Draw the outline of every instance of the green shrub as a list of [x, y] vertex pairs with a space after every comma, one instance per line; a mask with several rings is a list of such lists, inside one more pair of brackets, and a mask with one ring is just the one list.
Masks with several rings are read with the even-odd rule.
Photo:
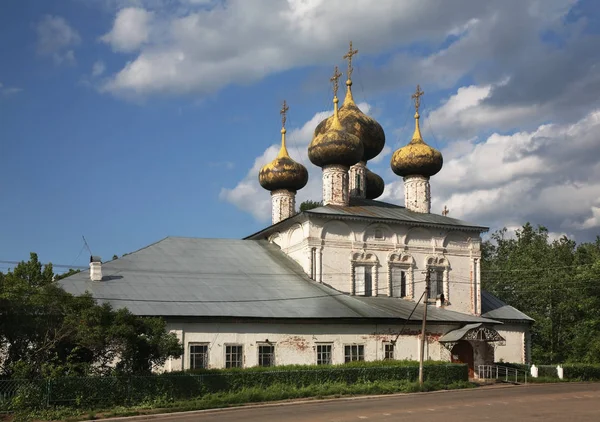
[[564, 377], [571, 380], [590, 381], [600, 381], [600, 364], [563, 364], [564, 372]]
[[538, 369], [538, 377], [551, 378], [558, 378], [558, 374], [556, 365], [536, 365]]

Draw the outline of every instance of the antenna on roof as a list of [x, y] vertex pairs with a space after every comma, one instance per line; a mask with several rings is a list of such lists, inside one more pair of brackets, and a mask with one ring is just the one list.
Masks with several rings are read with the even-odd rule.
[[84, 245], [88, 251], [90, 255], [90, 258], [93, 254], [84, 236], [82, 235], [83, 240], [84, 244]]

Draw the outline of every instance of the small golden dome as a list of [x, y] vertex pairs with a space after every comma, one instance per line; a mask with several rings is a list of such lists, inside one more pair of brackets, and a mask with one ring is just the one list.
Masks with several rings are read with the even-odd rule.
[[[353, 70], [352, 65], [352, 58], [359, 50], [352, 50], [352, 42], [350, 42], [350, 50], [343, 58], [348, 60], [348, 78], [346, 82], [347, 89], [344, 103], [339, 111], [339, 120], [344, 130], [349, 133], [358, 137], [362, 142], [364, 151], [361, 161], [367, 161], [377, 156], [383, 149], [385, 145], [385, 134], [383, 129], [379, 123], [374, 119], [362, 112], [355, 103], [353, 97], [351, 89], [352, 84], [351, 75]], [[316, 128], [315, 133], [320, 134], [326, 132], [332, 126], [333, 116], [321, 122]]]
[[259, 173], [259, 182], [264, 189], [271, 191], [282, 189], [293, 191], [301, 190], [308, 183], [308, 171], [304, 166], [294, 161], [289, 155], [286, 146], [285, 133], [286, 135], [285, 122], [286, 119], [285, 114], [289, 108], [284, 100], [282, 111], [282, 124], [281, 135], [282, 133], [281, 147], [277, 157], [271, 162], [262, 167]]
[[413, 134], [412, 139], [407, 145], [395, 151], [391, 159], [391, 167], [395, 174], [402, 176], [418, 175], [427, 177], [431, 177], [439, 172], [443, 165], [443, 158], [441, 153], [436, 149], [431, 147], [425, 143], [421, 135], [419, 124], [419, 120], [420, 116], [418, 110], [420, 104], [419, 97], [424, 94], [417, 85], [417, 93], [413, 95], [415, 103], [416, 112], [414, 116], [415, 120], [415, 130]]
[[366, 199], [375, 199], [382, 195], [384, 191], [385, 184], [382, 178], [377, 174], [373, 172], [367, 168], [366, 171]]
[[308, 156], [312, 163], [320, 167], [328, 165], [340, 165], [351, 166], [359, 162], [363, 156], [364, 150], [363, 144], [358, 137], [344, 130], [339, 118], [337, 91], [337, 80], [341, 75], [336, 66], [333, 80], [334, 82], [334, 114], [332, 117], [331, 123], [326, 130], [319, 133], [316, 129], [308, 150]]

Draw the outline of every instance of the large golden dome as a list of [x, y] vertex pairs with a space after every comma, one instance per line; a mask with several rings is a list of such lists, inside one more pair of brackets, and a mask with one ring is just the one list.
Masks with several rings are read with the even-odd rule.
[[364, 148], [362, 143], [358, 137], [344, 130], [339, 118], [337, 91], [337, 79], [341, 75], [336, 67], [333, 79], [334, 83], [334, 113], [331, 122], [326, 131], [320, 132], [316, 130], [308, 149], [308, 155], [311, 162], [320, 167], [328, 165], [338, 165], [351, 166], [359, 162], [363, 156]]
[[441, 153], [436, 149], [431, 147], [425, 143], [420, 132], [419, 121], [420, 116], [418, 110], [420, 103], [419, 98], [423, 93], [417, 85], [417, 92], [413, 97], [415, 101], [416, 112], [414, 116], [415, 120], [415, 130], [413, 134], [412, 139], [407, 145], [395, 151], [391, 159], [391, 167], [395, 174], [405, 177], [415, 175], [430, 177], [438, 173], [441, 169], [443, 165], [443, 158]]
[[384, 191], [385, 184], [382, 178], [378, 175], [367, 168], [366, 171], [366, 199], [375, 199], [382, 195]]
[[[352, 71], [352, 58], [359, 50], [352, 50], [352, 42], [350, 42], [350, 50], [343, 58], [348, 60], [348, 78], [346, 82], [347, 89], [344, 103], [339, 110], [339, 120], [344, 130], [349, 133], [358, 137], [362, 141], [364, 152], [360, 161], [367, 161], [377, 156], [383, 149], [385, 145], [385, 134], [380, 124], [374, 119], [362, 112], [355, 103], [353, 97], [351, 89], [352, 83], [351, 77]], [[315, 130], [315, 134], [320, 134], [326, 132], [332, 126], [333, 115], [319, 124]]]
[[285, 112], [288, 108], [285, 102], [281, 113], [283, 114], [281, 134], [282, 134], [281, 147], [277, 157], [271, 162], [262, 167], [259, 173], [259, 182], [264, 189], [271, 191], [282, 189], [293, 191], [301, 190], [308, 183], [308, 171], [304, 166], [294, 161], [289, 155], [286, 146]]

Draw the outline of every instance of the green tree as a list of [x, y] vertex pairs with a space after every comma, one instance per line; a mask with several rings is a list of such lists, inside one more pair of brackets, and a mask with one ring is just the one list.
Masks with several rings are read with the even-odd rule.
[[0, 374], [7, 376], [32, 377], [42, 376], [106, 374], [116, 371], [124, 373], [149, 373], [154, 366], [163, 364], [168, 357], [178, 357], [183, 353], [177, 337], [166, 331], [166, 324], [162, 319], [137, 317], [125, 309], [114, 310], [109, 304], [98, 305], [90, 295], [74, 296], [65, 291], [56, 283], [51, 264], [43, 267], [36, 254], [32, 253], [29, 261], [18, 264], [13, 271], [6, 274], [0, 273], [0, 343], [3, 347], [4, 357], [0, 363]]
[[600, 337], [599, 298], [598, 282], [593, 280], [600, 280], [600, 242], [579, 245], [565, 237], [550, 242], [547, 229], [541, 225], [535, 228], [527, 222], [512, 238], [508, 237], [506, 228], [491, 235], [491, 239], [482, 245], [482, 282], [485, 288], [535, 319], [532, 329], [532, 357], [534, 362], [549, 363], [572, 361], [600, 362], [600, 340], [596, 344], [595, 339]]
[[306, 200], [300, 204], [300, 210], [301, 212], [320, 207], [323, 205], [322, 201], [318, 201]]

